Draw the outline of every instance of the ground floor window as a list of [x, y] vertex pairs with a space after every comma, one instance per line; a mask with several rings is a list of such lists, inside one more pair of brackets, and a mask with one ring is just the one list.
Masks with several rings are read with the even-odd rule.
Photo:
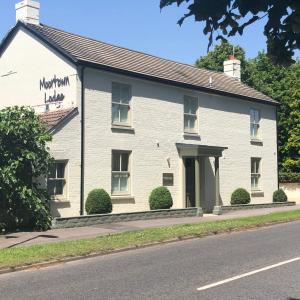
[[259, 190], [260, 188], [261, 169], [261, 158], [251, 158], [251, 189], [254, 190]]
[[67, 171], [66, 173], [67, 162], [65, 161], [55, 161], [51, 167], [47, 182], [47, 187], [49, 195], [54, 198], [57, 197], [62, 197], [66, 196], [66, 181], [67, 183], [66, 176]]
[[130, 192], [130, 152], [126, 151], [113, 151], [112, 154], [112, 194], [116, 195], [117, 194], [129, 194]]

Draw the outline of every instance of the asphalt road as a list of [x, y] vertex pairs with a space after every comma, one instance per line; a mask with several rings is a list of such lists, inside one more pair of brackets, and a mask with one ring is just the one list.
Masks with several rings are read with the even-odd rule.
[[[142, 249], [64, 264], [43, 269], [12, 273], [0, 276], [0, 299], [10, 300], [19, 299], [113, 299], [225, 299], [300, 299], [300, 221], [247, 232], [227, 234], [200, 239], [180, 242], [165, 245]], [[197, 290], [217, 282], [219, 286]], [[256, 270], [255, 274], [246, 274]], [[232, 278], [238, 275], [243, 277]], [[223, 281], [230, 278], [229, 282]]]

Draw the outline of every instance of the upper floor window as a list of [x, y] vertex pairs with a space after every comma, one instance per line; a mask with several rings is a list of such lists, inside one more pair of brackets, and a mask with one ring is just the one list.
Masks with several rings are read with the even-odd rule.
[[47, 183], [47, 187], [49, 195], [53, 198], [66, 196], [66, 170], [67, 162], [61, 161], [57, 161], [51, 166], [50, 171], [50, 173], [48, 177]]
[[251, 158], [251, 190], [259, 190], [260, 188], [261, 169], [261, 158]]
[[131, 91], [131, 87], [128, 85], [117, 83], [113, 83], [112, 86], [112, 123], [116, 125], [125, 125], [129, 126], [130, 124], [130, 111]]
[[250, 135], [252, 139], [259, 139], [260, 135], [260, 114], [259, 110], [253, 109], [251, 109], [250, 112]]
[[191, 133], [197, 133], [197, 128], [198, 120], [197, 116], [198, 106], [198, 97], [184, 96], [184, 132]]
[[129, 194], [130, 192], [129, 184], [130, 176], [129, 160], [130, 156], [130, 152], [120, 151], [113, 151], [112, 154], [112, 194]]

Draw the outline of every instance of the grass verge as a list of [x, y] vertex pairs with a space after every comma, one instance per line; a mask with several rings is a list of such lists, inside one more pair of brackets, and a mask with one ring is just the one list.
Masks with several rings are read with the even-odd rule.
[[267, 215], [217, 221], [203, 222], [195, 224], [177, 225], [160, 228], [155, 228], [103, 236], [95, 238], [38, 245], [25, 246], [0, 250], [0, 269], [14, 268], [22, 266], [31, 265], [38, 263], [64, 259], [79, 256], [85, 256], [96, 253], [105, 253], [122, 248], [143, 246], [151, 243], [168, 241], [175, 238], [194, 237], [201, 237], [213, 234], [249, 229], [279, 223], [300, 220], [300, 209], [293, 211], [269, 214]]

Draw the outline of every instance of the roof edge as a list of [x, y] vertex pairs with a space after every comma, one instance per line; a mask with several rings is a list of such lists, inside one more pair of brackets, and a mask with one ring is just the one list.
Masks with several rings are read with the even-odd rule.
[[12, 40], [13, 36], [18, 30], [22, 28], [26, 30], [37, 38], [39, 39], [52, 49], [59, 53], [60, 54], [65, 58], [72, 63], [77, 64], [78, 60], [73, 56], [52, 41], [47, 38], [44, 36], [38, 31], [32, 28], [31, 28], [21, 21], [18, 21], [16, 25], [9, 31], [2, 41], [0, 45], [0, 56], [3, 54], [4, 50], [9, 42]]
[[80, 59], [77, 63], [83, 66], [105, 71], [111, 72], [128, 76], [151, 81], [169, 85], [200, 91], [207, 93], [210, 93], [223, 96], [227, 96], [232, 97], [238, 99], [243, 99], [248, 101], [255, 102], [263, 103], [269, 105], [278, 106], [282, 105], [277, 101], [273, 100], [273, 101], [257, 98], [249, 97], [243, 95], [232, 93], [226, 91], [214, 89], [206, 87], [203, 87], [186, 83], [179, 82], [149, 75], [135, 72], [121, 69], [99, 64], [88, 62]]
[[59, 126], [60, 127], [65, 121], [65, 123], [72, 117], [78, 114], [79, 113], [78, 108], [79, 107], [75, 107], [72, 109], [64, 116], [53, 126], [48, 129], [47, 132], [51, 134], [55, 134]]

